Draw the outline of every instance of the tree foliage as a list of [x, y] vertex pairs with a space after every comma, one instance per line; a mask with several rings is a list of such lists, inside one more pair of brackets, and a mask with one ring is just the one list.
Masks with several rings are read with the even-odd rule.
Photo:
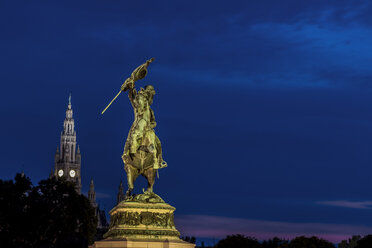
[[372, 235], [367, 235], [357, 241], [357, 244], [355, 248], [371, 248], [372, 246]]
[[225, 239], [220, 240], [215, 247], [218, 248], [233, 248], [231, 247], [238, 248], [259, 248], [261, 247], [259, 242], [254, 238], [248, 237], [244, 237], [246, 236], [238, 234], [236, 235], [227, 236]]
[[287, 247], [284, 245], [288, 245], [289, 242], [286, 240], [281, 239], [277, 237], [272, 238], [274, 239], [265, 240], [262, 242], [261, 247], [264, 248], [272, 248]]
[[361, 238], [361, 236], [359, 235], [353, 235], [352, 237], [347, 240], [343, 240], [338, 244], [338, 248], [356, 248], [357, 244], [357, 243]]
[[330, 242], [323, 239], [320, 239], [314, 236], [309, 238], [308, 237], [300, 236], [301, 237], [297, 237], [290, 242], [288, 246], [288, 248], [335, 248], [335, 246], [331, 243]]
[[40, 181], [38, 186], [32, 186], [30, 179], [20, 174], [17, 174], [14, 181], [4, 181], [0, 180], [0, 247], [57, 247], [85, 247], [93, 241], [97, 222], [94, 211], [86, 197], [77, 193], [72, 183], [61, 180], [57, 180], [53, 178]]
[[181, 239], [187, 242], [195, 244], [196, 242], [196, 237], [192, 236], [191, 237], [189, 236], [185, 236], [181, 237]]
[[333, 244], [325, 240], [314, 237], [309, 238], [302, 236], [296, 238], [290, 241], [281, 239], [276, 237], [272, 238], [274, 239], [265, 240], [260, 244], [255, 238], [247, 237], [238, 234], [238, 235], [227, 236], [226, 238], [219, 241], [215, 247], [216, 248], [336, 248]]

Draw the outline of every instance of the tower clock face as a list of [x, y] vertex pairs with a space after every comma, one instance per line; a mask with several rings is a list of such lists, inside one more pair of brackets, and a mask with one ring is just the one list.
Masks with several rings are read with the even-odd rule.
[[74, 170], [70, 170], [69, 175], [70, 173], [70, 177], [75, 177], [76, 173]]
[[59, 170], [58, 172], [58, 176], [61, 177], [62, 177], [64, 173], [63, 174], [63, 170]]

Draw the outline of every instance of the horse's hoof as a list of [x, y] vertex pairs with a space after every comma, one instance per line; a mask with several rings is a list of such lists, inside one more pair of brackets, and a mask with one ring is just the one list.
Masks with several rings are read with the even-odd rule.
[[132, 190], [128, 190], [125, 195], [124, 199], [126, 200], [130, 198], [132, 195]]

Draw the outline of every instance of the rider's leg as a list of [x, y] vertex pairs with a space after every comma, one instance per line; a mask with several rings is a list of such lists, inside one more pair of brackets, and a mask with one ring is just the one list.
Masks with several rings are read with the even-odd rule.
[[146, 137], [146, 138], [145, 142], [148, 147], [149, 152], [151, 152], [153, 156], [153, 167], [154, 169], [158, 169], [159, 167], [159, 160], [157, 148], [156, 146], [157, 146], [156, 140], [157, 136], [156, 136], [154, 131], [150, 131], [152, 132], [147, 132]]
[[146, 125], [147, 122], [143, 119], [142, 119], [138, 121], [136, 126], [135, 127], [132, 131], [131, 136], [130, 153], [136, 153], [141, 144], [142, 139], [145, 133], [145, 129]]

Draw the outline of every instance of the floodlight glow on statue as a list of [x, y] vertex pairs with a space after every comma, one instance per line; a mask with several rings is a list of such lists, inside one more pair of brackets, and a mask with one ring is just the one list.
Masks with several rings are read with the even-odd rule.
[[162, 158], [162, 150], [160, 140], [156, 135], [154, 129], [156, 127], [156, 123], [154, 113], [150, 106], [152, 105], [155, 92], [153, 85], [148, 85], [138, 91], [135, 88], [135, 81], [145, 78], [147, 74], [147, 68], [150, 63], [154, 61], [154, 57], [145, 63], [136, 68], [132, 73], [130, 77], [126, 79], [117, 95], [102, 112], [102, 115], [111, 104], [120, 94], [122, 92], [128, 91], [128, 96], [134, 111], [134, 121], [130, 129], [124, 148], [124, 152], [122, 156], [124, 164], [124, 168], [127, 174], [128, 189], [126, 193], [126, 199], [131, 197], [134, 186], [134, 182], [139, 175], [144, 176], [148, 182], [147, 190], [143, 193], [150, 195], [154, 194], [153, 191], [153, 187], [158, 169], [166, 167], [167, 163]]
[[[128, 188], [125, 199], [121, 201], [109, 212], [110, 216], [110, 226], [108, 231], [104, 235], [105, 240], [96, 241], [92, 248], [105, 248], [116, 247], [131, 248], [140, 247], [157, 248], [162, 247], [185, 248], [194, 248], [196, 245], [180, 240], [180, 233], [176, 228], [174, 222], [174, 214], [175, 208], [167, 203], [159, 196], [153, 192], [153, 187], [158, 170], [167, 166], [167, 164], [162, 158], [162, 150], [160, 140], [156, 135], [154, 129], [156, 125], [154, 113], [151, 107], [155, 93], [154, 87], [150, 85], [144, 87], [137, 91], [135, 88], [135, 82], [146, 77], [148, 65], [155, 59], [150, 59], [135, 69], [132, 73], [130, 77], [126, 79], [117, 95], [104, 110], [102, 114], [121, 93], [128, 91], [128, 96], [134, 111], [134, 120], [125, 143], [122, 159], [124, 163], [124, 168], [127, 174]], [[148, 182], [147, 190], [143, 194], [133, 195], [134, 182], [139, 175], [144, 176]]]

